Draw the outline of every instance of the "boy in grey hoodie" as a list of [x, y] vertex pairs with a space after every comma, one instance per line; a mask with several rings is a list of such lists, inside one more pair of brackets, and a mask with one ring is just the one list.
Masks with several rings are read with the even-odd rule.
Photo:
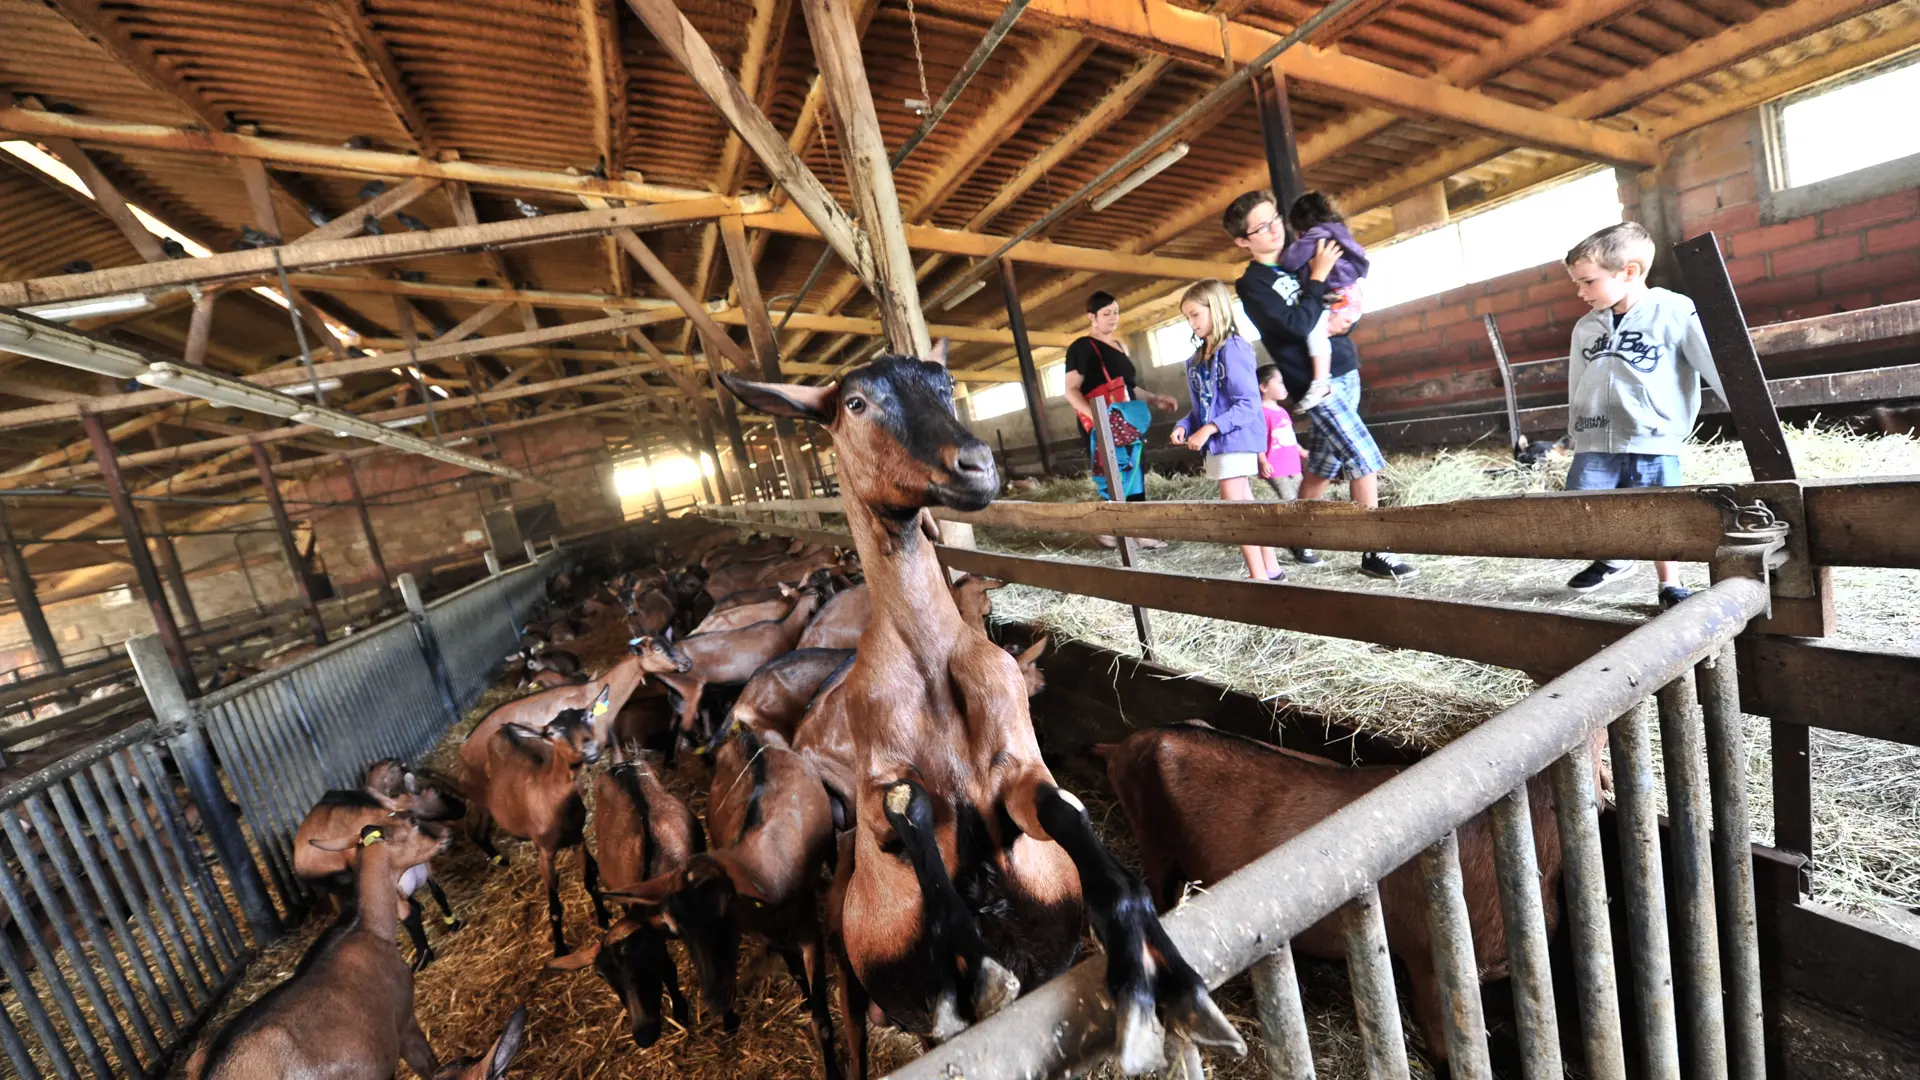
[[[1680, 294], [1646, 284], [1656, 245], [1642, 225], [1627, 221], [1599, 231], [1569, 250], [1565, 261], [1580, 298], [1593, 309], [1574, 325], [1569, 356], [1570, 431], [1574, 455], [1566, 483], [1567, 490], [1676, 486], [1681, 483], [1678, 454], [1698, 415], [1702, 379], [1725, 396], [1693, 302]], [[1585, 593], [1629, 572], [1632, 563], [1601, 559], [1572, 577], [1567, 587]], [[1671, 607], [1690, 594], [1679, 582], [1677, 562], [1656, 561], [1661, 607]]]

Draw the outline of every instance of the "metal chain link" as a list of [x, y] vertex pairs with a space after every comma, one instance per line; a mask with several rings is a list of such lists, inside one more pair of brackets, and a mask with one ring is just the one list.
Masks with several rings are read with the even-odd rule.
[[1725, 486], [1699, 488], [1699, 493], [1723, 511], [1731, 515], [1737, 530], [1750, 532], [1765, 531], [1779, 524], [1778, 519], [1764, 502], [1757, 500], [1744, 506], [1737, 501], [1735, 489]]
[[930, 94], [925, 72], [924, 61], [913, 0], [906, 0], [909, 21], [921, 95], [921, 109], [916, 111], [923, 114], [931, 109], [933, 100]]

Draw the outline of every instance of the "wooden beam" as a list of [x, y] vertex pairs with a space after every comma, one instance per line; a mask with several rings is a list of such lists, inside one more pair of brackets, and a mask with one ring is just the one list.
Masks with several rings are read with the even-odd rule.
[[[878, 320], [801, 313], [794, 315], [789, 324], [792, 328], [878, 337], [885, 336], [885, 328]], [[955, 341], [978, 342], [1011, 345], [1014, 341], [1011, 331], [1004, 329], [990, 329], [970, 326], [933, 324], [927, 328], [932, 336], [949, 338]], [[1064, 333], [1049, 333], [1034, 332], [1028, 335], [1035, 344], [1064, 347], [1079, 335]], [[729, 308], [713, 313], [713, 320], [724, 325], [746, 325], [746, 315], [737, 308]]]
[[618, 176], [622, 169], [620, 156], [625, 144], [626, 120], [625, 78], [619, 37], [617, 0], [577, 0], [577, 17], [581, 35], [581, 51], [589, 97], [592, 104], [592, 124], [595, 147], [607, 176]]
[[93, 198], [94, 206], [114, 224], [146, 262], [155, 263], [166, 259], [159, 240], [135, 216], [118, 190], [84, 151], [71, 139], [53, 139], [46, 142], [59, 159], [75, 171]]
[[866, 280], [874, 277], [874, 258], [859, 239], [854, 223], [786, 142], [725, 67], [721, 65], [699, 33], [670, 0], [626, 0], [632, 9], [757, 155], [776, 183], [781, 186], [838, 255]]
[[122, 123], [14, 107], [0, 110], [0, 130], [34, 138], [65, 137], [92, 144], [184, 153], [258, 159], [288, 170], [386, 177], [425, 177], [492, 188], [572, 195], [590, 194], [628, 202], [651, 203], [707, 199], [712, 192], [649, 183], [631, 178], [613, 179], [539, 169], [479, 164], [460, 160], [441, 161], [420, 156], [159, 125]]
[[[772, 324], [762, 297], [750, 253], [745, 229], [738, 215], [720, 219], [719, 230], [739, 294], [741, 311], [745, 316], [749, 339], [758, 361], [758, 374], [762, 379], [777, 382], [782, 380], [780, 358]], [[775, 417], [775, 430], [789, 490], [797, 496], [810, 490], [810, 473], [801, 454], [793, 421], [784, 417]]]
[[932, 346], [921, 310], [919, 293], [891, 167], [869, 87], [857, 29], [842, 0], [801, 0], [820, 73], [836, 118], [840, 146], [857, 218], [862, 224], [870, 265], [848, 258], [874, 296], [890, 351], [905, 355], [925, 356]]
[[621, 247], [675, 303], [696, 328], [712, 337], [712, 342], [735, 367], [745, 373], [754, 373], [752, 361], [714, 320], [712, 314], [685, 288], [642, 240], [630, 230], [619, 230], [613, 234]]
[[554, 241], [607, 232], [619, 228], [648, 228], [685, 221], [708, 219], [757, 207], [760, 200], [709, 196], [705, 199], [627, 208], [590, 211], [449, 228], [214, 254], [206, 257], [0, 284], [0, 306], [16, 307], [62, 300], [72, 300], [166, 287], [265, 277], [274, 270], [276, 250], [287, 269], [379, 262], [453, 252], [481, 245]]
[[292, 243], [312, 243], [351, 238], [364, 230], [368, 221], [386, 216], [403, 208], [439, 187], [443, 181], [432, 178], [415, 177], [385, 191], [364, 203], [297, 238]]
[[170, 103], [192, 115], [198, 122], [214, 130], [223, 130], [230, 125], [230, 117], [206, 98], [197, 86], [174, 71], [157, 63], [151, 51], [98, 0], [47, 0], [46, 5], [102, 50], [105, 55]]
[[413, 142], [426, 155], [435, 157], [441, 148], [398, 67], [385, 41], [371, 24], [362, 0], [327, 0], [322, 9], [365, 76]]
[[284, 241], [285, 235], [273, 196], [275, 187], [263, 163], [258, 159], [240, 158], [235, 163], [247, 193], [255, 228], [278, 241]]

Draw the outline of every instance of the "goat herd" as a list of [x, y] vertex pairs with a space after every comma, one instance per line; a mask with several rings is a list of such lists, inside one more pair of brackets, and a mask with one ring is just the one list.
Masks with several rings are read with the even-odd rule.
[[[725, 381], [748, 406], [821, 424], [832, 434], [854, 554], [774, 538], [743, 542], [724, 530], [634, 557], [590, 587], [556, 578], [556, 594], [585, 599], [529, 631], [511, 665], [535, 692], [492, 709], [464, 739], [457, 783], [397, 762], [373, 762], [360, 790], [327, 794], [298, 829], [296, 873], [342, 900], [344, 913], [284, 982], [236, 1015], [192, 1057], [189, 1078], [391, 1077], [401, 1059], [421, 1078], [504, 1076], [524, 1031], [523, 1008], [486, 1057], [441, 1065], [414, 1019], [412, 973], [395, 943], [406, 926], [417, 969], [433, 959], [414, 892], [426, 885], [450, 928], [458, 923], [430, 868], [456, 822], [496, 864], [495, 828], [539, 851], [556, 972], [594, 969], [625, 1005], [635, 1043], [651, 1047], [662, 1031], [663, 1000], [681, 1027], [693, 1027], [668, 943], [679, 940], [696, 975], [704, 1014], [731, 1034], [742, 939], [757, 938], [785, 961], [806, 1001], [819, 1066], [828, 1078], [865, 1076], [870, 1019], [935, 1041], [950, 1038], [1071, 965], [1089, 924], [1106, 954], [1119, 1066], [1130, 1075], [1162, 1066], [1170, 1039], [1244, 1053], [1245, 1043], [1158, 922], [1189, 881], [1213, 883], [1391, 777], [1395, 768], [1345, 768], [1188, 722], [1140, 731], [1099, 751], [1140, 846], [1145, 882], [1107, 852], [1079, 800], [1053, 782], [1028, 713], [1046, 640], [1016, 655], [987, 639], [991, 579], [949, 579], [937, 559], [931, 505], [978, 510], [999, 490], [991, 455], [948, 411], [952, 383], [939, 362], [885, 356], [825, 388]], [[1404, 868], [1381, 885], [1391, 947], [1410, 973], [1412, 1004], [1433, 1057], [1445, 1054], [1419, 882]], [[1480, 969], [1497, 976], [1506, 956], [1486, 823], [1461, 831], [1462, 862]], [[565, 939], [555, 854], [576, 846], [600, 935], [571, 947]], [[1543, 901], [1553, 912], [1560, 846], [1546, 790], [1532, 792]], [[590, 679], [567, 639], [618, 628], [629, 638], [625, 657]], [[654, 765], [711, 770], [704, 823], [664, 785]], [[1343, 941], [1332, 919], [1295, 942], [1304, 955], [1341, 958]], [[605, 754], [612, 764], [595, 775], [590, 828], [582, 771]]]

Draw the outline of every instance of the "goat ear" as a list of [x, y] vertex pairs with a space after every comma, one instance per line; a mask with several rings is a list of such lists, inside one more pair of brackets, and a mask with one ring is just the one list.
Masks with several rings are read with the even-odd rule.
[[1050, 635], [1043, 635], [1038, 639], [1026, 650], [1017, 657], [1018, 662], [1023, 668], [1032, 665], [1043, 655], [1050, 642]]
[[594, 963], [601, 948], [602, 943], [596, 942], [564, 956], [553, 959], [546, 964], [544, 970], [560, 972], [572, 972], [584, 969]]
[[723, 385], [748, 407], [767, 414], [814, 421], [824, 425], [832, 422], [837, 405], [838, 391], [837, 385], [814, 387], [795, 384], [756, 382], [741, 379], [723, 373], [719, 377]]
[[1005, 587], [1008, 583], [1002, 580], [989, 578], [981, 578], [983, 590], [996, 590]]
[[518, 1051], [524, 1037], [527, 1010], [524, 1004], [515, 1010], [500, 1038], [496, 1042], [490, 1055], [487, 1080], [502, 1080]]
[[319, 850], [331, 852], [340, 852], [354, 848], [359, 845], [359, 838], [357, 835], [351, 838], [337, 841], [317, 839], [309, 840], [310, 845]]
[[934, 343], [928, 353], [921, 358], [922, 360], [938, 364], [945, 368], [948, 363], [949, 340], [943, 337]]

